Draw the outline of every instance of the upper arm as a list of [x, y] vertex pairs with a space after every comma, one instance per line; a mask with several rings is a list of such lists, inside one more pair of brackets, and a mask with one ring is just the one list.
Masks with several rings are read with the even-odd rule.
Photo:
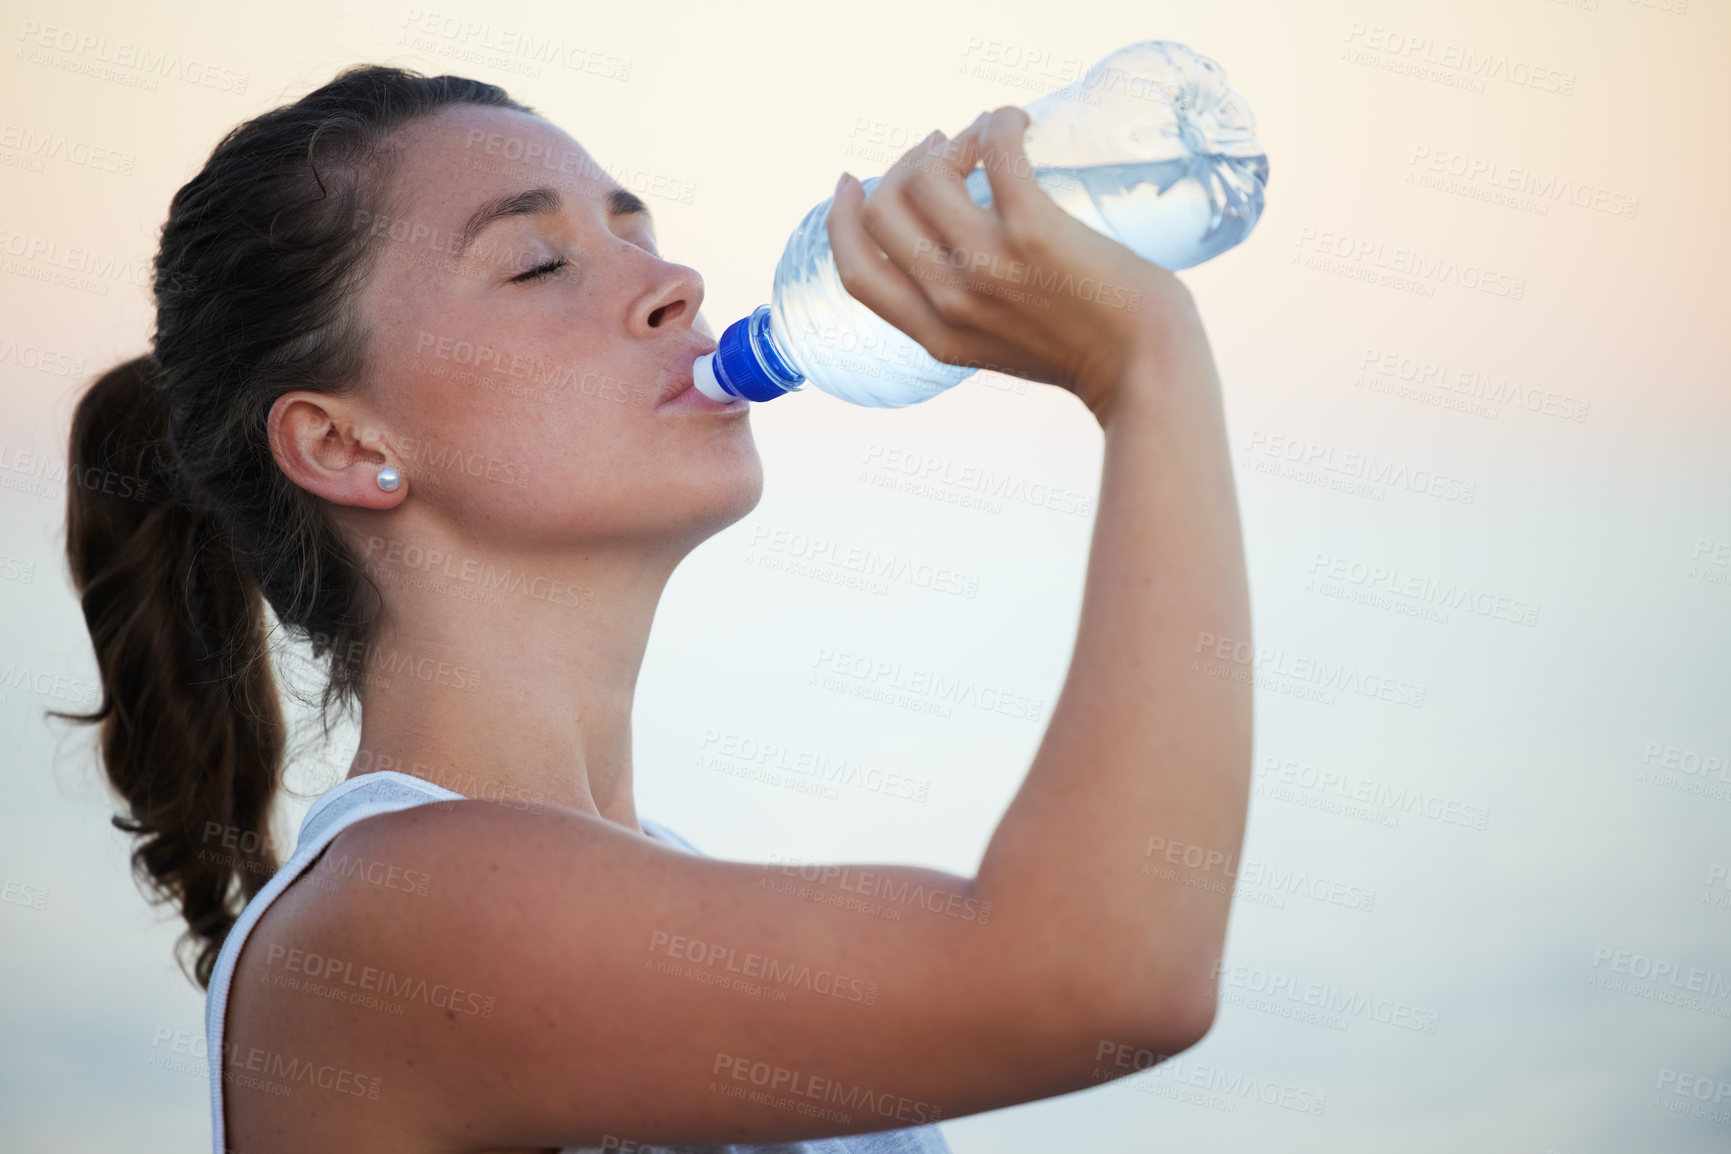
[[969, 879], [911, 867], [836, 867], [821, 875], [694, 856], [639, 836], [597, 817], [566, 811], [530, 815], [491, 804], [430, 804], [370, 819], [343, 833], [348, 854], [428, 876], [424, 894], [354, 884], [315, 937], [342, 941], [352, 960], [372, 969], [377, 995], [405, 1003], [404, 1012], [374, 1015], [379, 1054], [413, 1054], [414, 1080], [431, 1080], [450, 1137], [494, 1135], [501, 1144], [594, 1145], [606, 1134], [648, 1144], [785, 1141], [906, 1127], [1083, 1088], [1113, 1022], [1084, 983], [1051, 979], [1076, 951], [981, 903]]

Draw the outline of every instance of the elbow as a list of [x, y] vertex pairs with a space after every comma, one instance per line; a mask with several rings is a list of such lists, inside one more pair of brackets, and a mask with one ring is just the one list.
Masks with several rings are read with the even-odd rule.
[[1213, 984], [1194, 983], [1174, 988], [1148, 1022], [1141, 1023], [1148, 1040], [1143, 1044], [1157, 1044], [1163, 1053], [1175, 1055], [1200, 1043], [1213, 1027], [1217, 1010], [1217, 995]]
[[1135, 985], [1136, 997], [1120, 999], [1108, 1011], [1111, 1035], [1143, 1052], [1151, 1052], [1164, 1061], [1200, 1043], [1212, 1029], [1217, 1012], [1216, 964], [1211, 959], [1200, 964], [1160, 967], [1160, 972]]
[[1158, 1006], [1120, 1007], [1118, 1012], [1098, 1020], [1098, 1029], [1090, 1033], [1089, 1043], [1092, 1047], [1086, 1067], [1078, 1067], [1075, 1088], [1097, 1084], [1103, 1068], [1112, 1079], [1156, 1067], [1200, 1043], [1213, 1024], [1215, 1000], [1211, 990], [1190, 989], [1181, 996], [1176, 990]]
[[1108, 946], [1096, 939], [1080, 955], [1074, 948], [1077, 937], [1037, 938], [1031, 942], [1005, 923], [1003, 928], [1020, 947], [998, 954], [1019, 958], [1025, 965], [1012, 987], [1025, 992], [1017, 1018], [1042, 1038], [1067, 1052], [1080, 1040], [1101, 1053], [1136, 1054], [1140, 1069], [1176, 1055], [1198, 1044], [1211, 1031], [1217, 1011], [1217, 984], [1223, 935], [1160, 933], [1149, 943], [1143, 930], [1137, 932], [1144, 940], [1127, 946], [1121, 939]]

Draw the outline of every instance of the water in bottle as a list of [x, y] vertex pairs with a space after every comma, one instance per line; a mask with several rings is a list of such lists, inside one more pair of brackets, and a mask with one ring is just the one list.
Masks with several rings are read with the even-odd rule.
[[[1251, 232], [1261, 213], [1268, 174], [1267, 157], [1255, 138], [1253, 115], [1216, 63], [1173, 41], [1143, 41], [1113, 52], [1070, 85], [1023, 106], [1031, 120], [1023, 142], [1036, 182], [1066, 213], [1170, 271], [1194, 266], [1236, 245]], [[716, 351], [694, 365], [697, 389], [717, 400], [767, 401], [810, 384], [851, 403], [874, 407], [898, 407], [928, 399], [976, 373], [980, 366], [946, 365], [847, 293], [841, 284], [826, 235], [829, 200], [810, 211], [789, 239], [776, 270], [771, 302], [727, 328]], [[989, 206], [992, 192], [984, 168], [976, 168], [965, 180], [973, 201]], [[868, 196], [879, 178], [861, 182]], [[1051, 283], [1022, 286], [1036, 294]]]

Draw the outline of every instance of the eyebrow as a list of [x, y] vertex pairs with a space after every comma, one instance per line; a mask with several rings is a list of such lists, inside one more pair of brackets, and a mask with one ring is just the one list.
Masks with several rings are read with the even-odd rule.
[[[461, 233], [454, 255], [460, 258], [482, 231], [495, 220], [516, 215], [543, 215], [559, 212], [563, 199], [557, 188], [542, 186], [517, 193], [503, 195], [483, 203], [468, 220]], [[612, 190], [607, 199], [609, 217], [640, 214], [649, 216], [649, 208], [634, 192], [621, 188]]]
[[615, 216], [641, 214], [645, 216], [650, 215], [648, 206], [640, 197], [626, 189], [621, 188], [611, 191], [608, 200], [610, 216]]

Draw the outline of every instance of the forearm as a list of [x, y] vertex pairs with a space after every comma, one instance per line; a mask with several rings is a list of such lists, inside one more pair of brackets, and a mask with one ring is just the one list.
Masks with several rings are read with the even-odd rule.
[[[1133, 361], [1103, 422], [1105, 441], [1102, 482], [1073, 659], [1041, 747], [985, 853], [976, 882], [978, 892], [1025, 936], [1030, 953], [1074, 969], [1076, 983], [1105, 983], [1105, 997], [1133, 1020], [1155, 1020], [1169, 997], [1197, 999], [1224, 938], [1232, 878], [1243, 834], [1251, 753], [1250, 685], [1200, 672], [1202, 634], [1250, 640], [1249, 601], [1239, 518], [1217, 374], [1193, 311], [1178, 318], [1195, 339], [1166, 341]], [[1207, 866], [1191, 870], [1190, 884], [1163, 879], [1166, 846], [1196, 847]]]

